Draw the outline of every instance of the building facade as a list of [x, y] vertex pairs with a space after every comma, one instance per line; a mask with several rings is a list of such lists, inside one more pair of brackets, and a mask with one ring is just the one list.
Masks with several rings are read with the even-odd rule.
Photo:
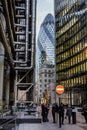
[[45, 60], [43, 64], [40, 68], [39, 73], [39, 81], [37, 85], [37, 91], [38, 89], [37, 93], [38, 91], [37, 95], [38, 93], [38, 98], [39, 102], [44, 103], [51, 103], [55, 102], [55, 66], [50, 63], [51, 62], [46, 61]]
[[[39, 76], [36, 76], [37, 81], [36, 90], [39, 90], [37, 91], [36, 91], [38, 99], [38, 102], [45, 103], [52, 103], [54, 99], [54, 91], [52, 94], [52, 89], [54, 89], [55, 85], [55, 81], [54, 83], [55, 78], [55, 74], [53, 75], [55, 68], [55, 52], [54, 35], [54, 17], [49, 12], [45, 18], [42, 24], [41, 24], [39, 33], [37, 43], [37, 56], [36, 58], [38, 62], [36, 66], [37, 70], [37, 74], [35, 74]], [[49, 99], [47, 99], [47, 93]], [[53, 97], [52, 95], [53, 93]]]
[[45, 60], [50, 61], [54, 66], [55, 62], [55, 57], [54, 59], [55, 55], [55, 51], [54, 38], [54, 17], [50, 14], [48, 14], [45, 18], [42, 24], [41, 25], [38, 37], [37, 44], [38, 51], [37, 56], [38, 58], [36, 59], [39, 59], [39, 65], [37, 66], [40, 66]]
[[[63, 3], [60, 1], [55, 0], [55, 28], [56, 46], [56, 80], [57, 84], [60, 84], [64, 86], [65, 90], [64, 94], [62, 96], [61, 100], [69, 104], [74, 105], [82, 105], [86, 103], [87, 103], [87, 30], [86, 32], [87, 24], [87, 1], [85, 0], [69, 0], [71, 1], [65, 0]], [[59, 2], [61, 3], [56, 3]]]
[[[23, 93], [26, 93], [25, 100], [29, 100], [27, 101], [33, 100], [33, 93], [34, 87], [35, 73], [34, 75], [35, 69], [35, 39], [36, 13], [36, 0], [29, 1], [27, 0], [11, 0], [13, 1], [5, 0], [0, 0], [0, 109], [4, 108], [8, 108], [8, 107], [13, 105], [20, 101], [22, 101], [21, 96], [18, 100], [20, 90], [20, 94], [22, 90], [26, 92]], [[30, 89], [30, 93], [29, 91]]]

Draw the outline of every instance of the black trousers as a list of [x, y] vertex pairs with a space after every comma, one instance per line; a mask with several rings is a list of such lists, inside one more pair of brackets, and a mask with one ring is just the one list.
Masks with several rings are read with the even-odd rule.
[[64, 122], [64, 115], [59, 114], [59, 127], [61, 127], [61, 126]]
[[53, 123], [55, 123], [55, 113], [52, 113], [53, 119]]

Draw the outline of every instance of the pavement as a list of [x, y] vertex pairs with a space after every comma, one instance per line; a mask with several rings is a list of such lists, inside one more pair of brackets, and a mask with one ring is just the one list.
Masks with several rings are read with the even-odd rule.
[[76, 112], [76, 124], [71, 124], [73, 123], [69, 124], [68, 125], [68, 120], [66, 119], [64, 119], [64, 126], [63, 124], [61, 128], [59, 128], [58, 118], [57, 121], [57, 123], [53, 123], [51, 109], [50, 107], [48, 118], [49, 120], [49, 122], [34, 123], [33, 124], [29, 123], [24, 124], [26, 123], [20, 124], [17, 126], [16, 125], [16, 130], [87, 130], [87, 124], [85, 122], [84, 116], [81, 115], [81, 112], [78, 112], [78, 109], [80, 108], [76, 108], [75, 107], [74, 112]]
[[64, 119], [64, 126], [63, 124], [61, 128], [59, 128], [59, 124], [57, 119], [57, 123], [53, 123], [52, 119], [51, 108], [49, 111], [49, 115], [48, 116], [49, 122], [34, 123], [24, 123], [20, 124], [17, 126], [16, 126], [15, 130], [87, 130], [87, 124], [85, 122], [84, 116], [81, 115], [81, 112], [77, 112], [79, 111], [77, 109], [79, 108], [75, 108], [74, 112], [76, 112], [76, 124], [71, 124], [73, 123], [69, 124], [68, 125], [68, 120], [66, 119]]
[[87, 123], [86, 125], [76, 124], [71, 124], [69, 125], [70, 124], [65, 124], [61, 126], [63, 127], [59, 128], [59, 126], [56, 122], [55, 124], [51, 122], [44, 122], [46, 123], [32, 124], [20, 124], [17, 128], [17, 130], [87, 130]]

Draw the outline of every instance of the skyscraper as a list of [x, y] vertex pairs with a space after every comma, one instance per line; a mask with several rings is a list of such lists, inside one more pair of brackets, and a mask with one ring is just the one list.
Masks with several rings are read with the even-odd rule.
[[85, 103], [87, 103], [87, 30], [86, 32], [87, 24], [87, 1], [85, 0], [64, 0], [63, 2], [59, 0], [60, 1], [55, 0], [55, 23], [56, 41], [56, 80], [57, 84], [60, 84], [64, 86], [65, 90], [64, 94], [62, 98], [66, 103], [74, 105], [81, 105]]
[[[54, 85], [55, 83], [54, 84], [55, 80], [55, 73], [54, 75], [52, 74], [56, 71], [52, 71], [55, 70], [55, 51], [54, 36], [54, 17], [50, 14], [48, 14], [45, 18], [42, 24], [41, 25], [38, 37], [37, 44], [37, 50], [38, 48], [37, 55], [37, 59], [39, 62], [37, 64], [37, 68], [36, 66], [38, 75], [37, 79], [38, 89], [38, 98], [43, 98], [43, 91], [44, 93], [46, 89], [49, 89], [47, 88], [49, 84], [50, 87], [49, 88], [51, 92], [51, 84], [53, 81], [52, 87], [56, 85]], [[51, 76], [53, 77], [49, 77], [50, 73], [49, 72], [49, 68], [51, 72], [52, 70], [51, 74], [52, 72]], [[48, 75], [49, 76], [45, 77], [47, 74], [48, 71]], [[50, 67], [51, 65], [51, 67], [52, 68], [48, 67], [48, 63]], [[42, 72], [44, 74], [41, 74], [41, 70]], [[44, 82], [39, 82], [42, 80]], [[52, 99], [53, 101], [53, 96]], [[44, 67], [45, 65], [45, 69]], [[42, 84], [44, 85], [41, 85]], [[50, 94], [51, 96], [51, 93]]]
[[37, 43], [38, 49], [38, 53], [39, 65], [43, 64], [43, 61], [48, 60], [46, 61], [50, 61], [53, 65], [55, 64], [55, 60], [53, 59], [55, 59], [54, 56], [55, 58], [55, 53], [54, 38], [54, 17], [50, 14], [48, 14], [45, 18], [42, 24], [41, 25], [40, 29]]

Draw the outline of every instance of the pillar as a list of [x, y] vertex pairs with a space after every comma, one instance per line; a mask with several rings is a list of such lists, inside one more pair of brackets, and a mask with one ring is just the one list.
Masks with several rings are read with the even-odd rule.
[[3, 103], [3, 84], [4, 70], [4, 49], [0, 41], [0, 109], [2, 109]]

